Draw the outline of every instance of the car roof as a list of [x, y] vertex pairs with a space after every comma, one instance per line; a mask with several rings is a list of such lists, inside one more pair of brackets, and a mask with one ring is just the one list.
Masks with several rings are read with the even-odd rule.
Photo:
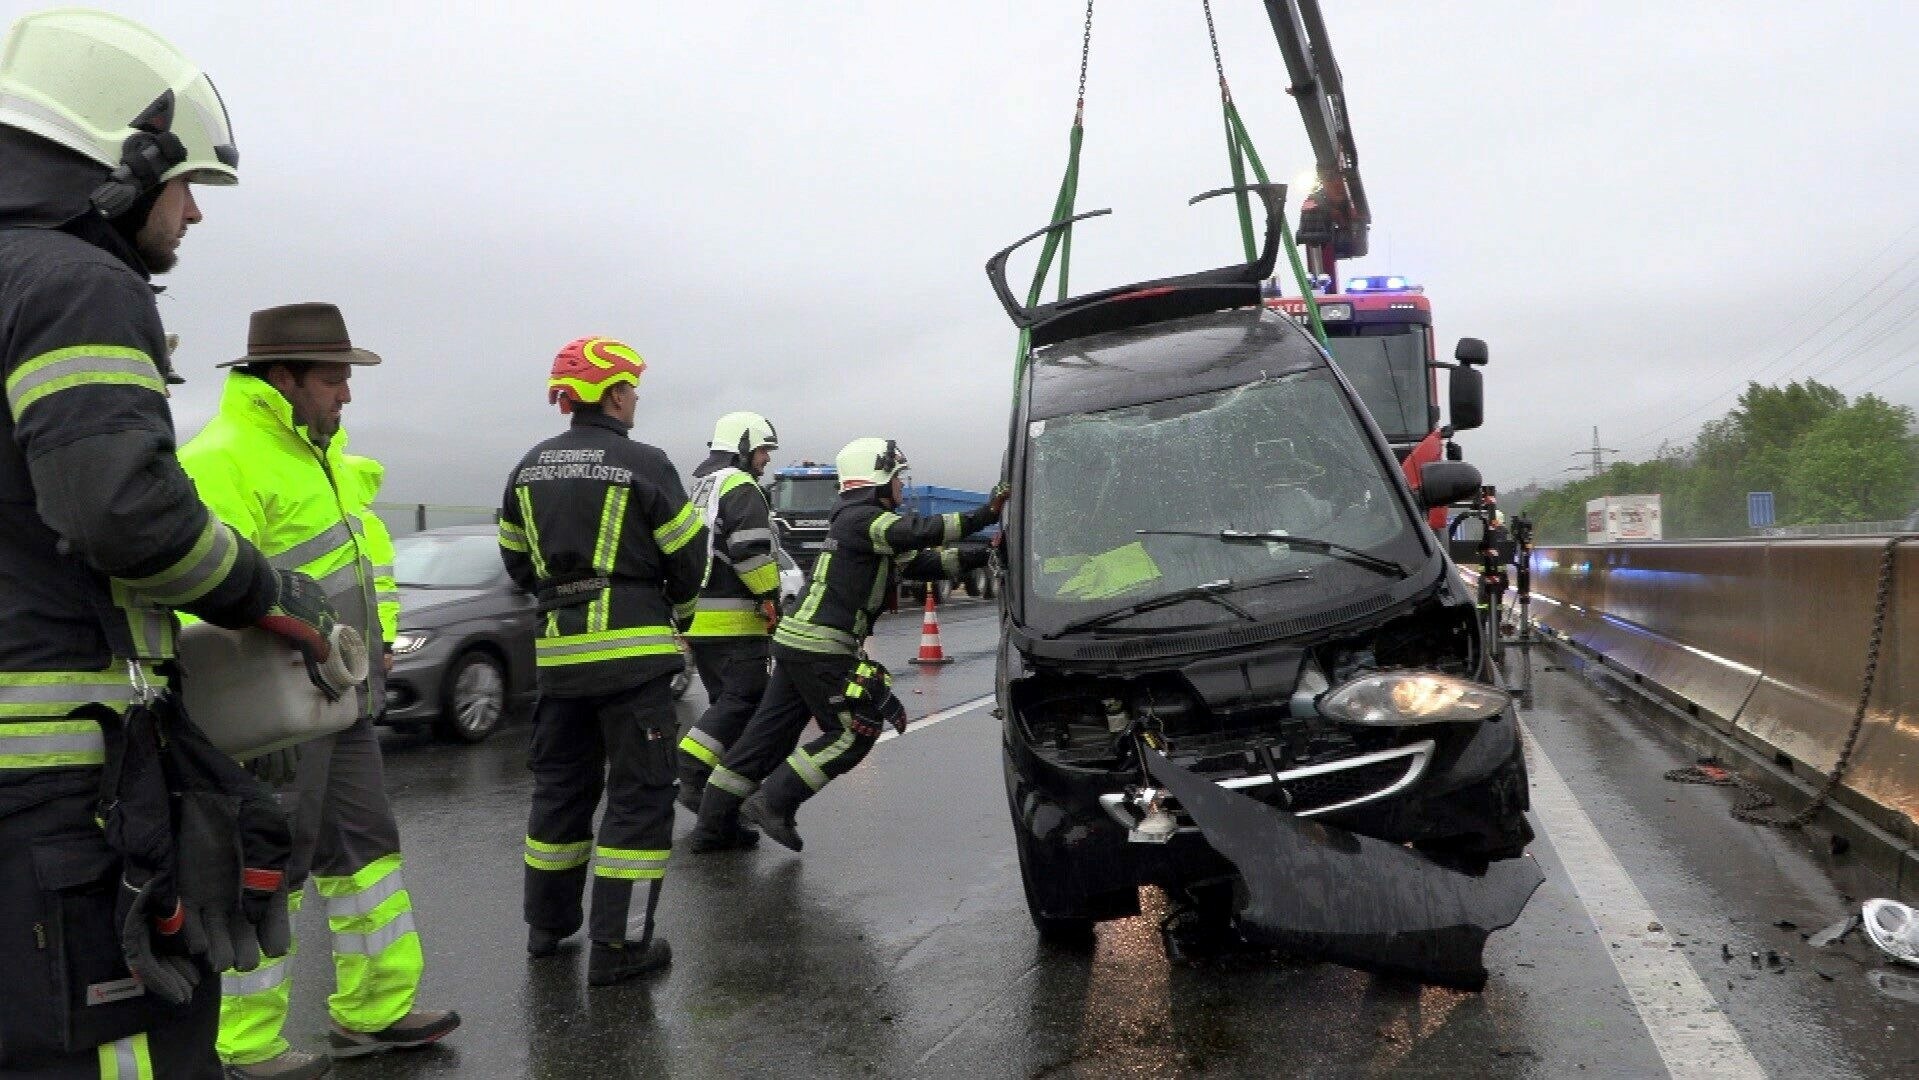
[[1080, 413], [1093, 412], [1219, 390], [1328, 364], [1315, 341], [1291, 317], [1258, 306], [1192, 316], [1067, 340], [1033, 352], [1027, 417], [1035, 420]]

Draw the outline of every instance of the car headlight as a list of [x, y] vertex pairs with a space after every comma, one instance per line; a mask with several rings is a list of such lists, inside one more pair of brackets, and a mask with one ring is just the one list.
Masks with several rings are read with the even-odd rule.
[[393, 645], [393, 653], [398, 654], [407, 654], [415, 652], [424, 647], [432, 638], [432, 632], [420, 630], [414, 631], [402, 631], [396, 634]]
[[1356, 725], [1390, 727], [1449, 722], [1479, 722], [1503, 712], [1511, 702], [1511, 696], [1498, 689], [1476, 682], [1431, 671], [1372, 673], [1341, 685], [1320, 701], [1320, 712], [1331, 718]]

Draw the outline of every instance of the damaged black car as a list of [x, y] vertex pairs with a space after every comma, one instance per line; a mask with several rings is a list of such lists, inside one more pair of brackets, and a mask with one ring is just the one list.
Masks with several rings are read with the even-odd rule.
[[[1498, 872], [1529, 844], [1527, 774], [1512, 699], [1496, 685], [1470, 592], [1422, 513], [1476, 492], [1479, 472], [1461, 461], [1428, 466], [1415, 493], [1348, 381], [1301, 326], [1258, 301], [1277, 246], [1277, 189], [1268, 188], [1268, 245], [1256, 263], [1114, 289], [1049, 305], [1019, 305], [1004, 284], [1004, 252], [989, 266], [1004, 303], [1031, 336], [1007, 456], [1014, 496], [1004, 521], [1004, 625], [996, 692], [1003, 722], [1005, 776], [1026, 903], [1042, 938], [1085, 939], [1095, 922], [1139, 914], [1141, 885], [1161, 886], [1183, 919], [1223, 932], [1260, 934], [1246, 917], [1288, 908], [1264, 926], [1267, 941], [1433, 982], [1474, 986], [1485, 932], [1514, 921], [1539, 879], [1532, 861]], [[1354, 929], [1259, 892], [1368, 891], [1368, 895], [1305, 895], [1306, 907], [1366, 907], [1377, 924]], [[1174, 796], [1166, 770], [1209, 785], [1205, 808]], [[1393, 914], [1392, 893], [1412, 896]]]

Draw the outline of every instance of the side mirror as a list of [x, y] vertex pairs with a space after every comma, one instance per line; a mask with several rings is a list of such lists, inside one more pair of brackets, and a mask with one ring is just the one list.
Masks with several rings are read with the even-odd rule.
[[[1483, 375], [1477, 368], [1466, 366], [1462, 361], [1462, 365], [1451, 369], [1449, 383], [1449, 406], [1451, 425], [1455, 431], [1476, 429], [1483, 424]], [[1483, 345], [1480, 353], [1483, 359]]]
[[1421, 467], [1419, 497], [1422, 505], [1429, 509], [1449, 505], [1476, 495], [1482, 484], [1481, 474], [1477, 467], [1466, 462], [1446, 461], [1427, 462]]
[[1484, 366], [1488, 361], [1488, 348], [1483, 340], [1470, 337], [1464, 337], [1458, 340], [1453, 358], [1461, 365], [1474, 366]]

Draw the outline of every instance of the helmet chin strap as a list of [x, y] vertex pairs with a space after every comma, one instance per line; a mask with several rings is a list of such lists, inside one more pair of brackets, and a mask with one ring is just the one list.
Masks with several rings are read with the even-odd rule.
[[90, 197], [91, 204], [102, 217], [111, 220], [128, 212], [143, 196], [161, 185], [161, 177], [170, 169], [186, 159], [186, 150], [181, 140], [171, 132], [137, 130], [123, 142], [121, 161]]

